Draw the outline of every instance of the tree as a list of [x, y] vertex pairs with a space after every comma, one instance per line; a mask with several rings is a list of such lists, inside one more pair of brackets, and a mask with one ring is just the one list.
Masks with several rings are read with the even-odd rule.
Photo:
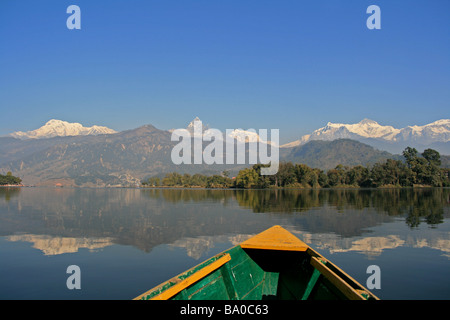
[[435, 150], [431, 149], [427, 149], [421, 154], [426, 161], [425, 167], [423, 171], [420, 176], [424, 184], [440, 187], [438, 186], [442, 186], [442, 179], [440, 165], [441, 165], [440, 154]]
[[192, 175], [190, 184], [191, 186], [206, 187], [207, 183], [207, 177], [203, 175], [197, 173], [197, 174]]
[[436, 150], [431, 149], [427, 149], [422, 153], [420, 158], [416, 148], [407, 147], [403, 152], [403, 156], [405, 157], [408, 168], [411, 170], [411, 179], [412, 183], [417, 184], [422, 184], [436, 186], [443, 186], [443, 181], [442, 172], [440, 168], [441, 163], [439, 151], [438, 153]]
[[280, 186], [287, 186], [296, 182], [294, 165], [290, 162], [286, 162], [288, 163], [280, 163], [278, 172], [276, 174], [278, 177], [278, 181]]
[[327, 174], [325, 174], [321, 169], [318, 175], [318, 183], [320, 187], [324, 187], [328, 186], [328, 178]]
[[309, 173], [312, 169], [308, 166], [304, 164], [296, 164], [294, 169], [296, 177], [297, 182], [301, 184], [307, 184], [308, 176]]
[[258, 175], [258, 181], [257, 183], [258, 187], [262, 188], [266, 188], [269, 187], [272, 181], [270, 177], [272, 176], [265, 175], [261, 175], [261, 168], [265, 168], [270, 167], [270, 164], [254, 164], [252, 168]]
[[236, 178], [236, 186], [240, 188], [251, 188], [255, 186], [257, 186], [259, 178], [258, 174], [253, 168], [250, 168], [246, 169], [240, 170]]
[[426, 149], [422, 154], [423, 157], [428, 161], [428, 165], [431, 165], [439, 167], [441, 164], [440, 155], [438, 151], [431, 149]]
[[151, 179], [150, 177], [146, 183], [145, 183], [146, 185], [155, 186], [155, 187], [160, 185], [160, 178], [158, 177], [151, 177]]
[[20, 185], [22, 181], [22, 179], [18, 177], [13, 176], [11, 172], [10, 171], [5, 175], [0, 175], [0, 185]]
[[412, 169], [416, 164], [418, 157], [418, 151], [414, 148], [408, 147], [403, 151], [403, 155], [406, 160], [408, 167]]
[[182, 175], [176, 172], [172, 172], [174, 173], [169, 173], [163, 178], [162, 183], [163, 185], [168, 186], [181, 186], [182, 184]]
[[318, 169], [313, 169], [308, 166], [304, 164], [296, 164], [294, 168], [295, 175], [296, 179], [297, 182], [304, 186], [317, 187], [321, 185], [319, 182], [319, 175], [320, 175], [322, 171]]
[[187, 187], [191, 186], [191, 175], [187, 173], [186, 173], [182, 176], [181, 181], [181, 185]]
[[328, 180], [328, 185], [332, 187], [345, 184], [345, 173], [346, 169], [347, 168], [342, 165], [338, 165], [335, 169], [332, 169], [327, 172]]
[[346, 184], [357, 186], [368, 186], [369, 184], [368, 180], [369, 178], [369, 169], [360, 165], [353, 167], [346, 171], [346, 176], [345, 180]]
[[311, 169], [306, 175], [306, 183], [310, 186], [316, 188], [316, 187], [320, 187], [319, 180], [319, 175], [321, 171], [322, 170], [316, 169]]
[[401, 161], [392, 159], [388, 159], [382, 163], [378, 163], [373, 166], [370, 172], [370, 179], [372, 186], [377, 187], [386, 185], [405, 186], [409, 186], [413, 184], [413, 174], [412, 170], [408, 168], [406, 164]]

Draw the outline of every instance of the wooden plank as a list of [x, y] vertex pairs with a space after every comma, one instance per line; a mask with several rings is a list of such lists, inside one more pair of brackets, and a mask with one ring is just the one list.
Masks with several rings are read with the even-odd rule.
[[[248, 294], [253, 291], [256, 287], [260, 285], [264, 278], [264, 272], [258, 264], [247, 256], [245, 252], [241, 249], [243, 253], [246, 257], [246, 259], [241, 261], [239, 264], [231, 266], [231, 270], [234, 281], [234, 285], [237, 294], [241, 299], [245, 300]], [[234, 265], [234, 259], [233, 262]]]
[[[169, 299], [178, 293], [186, 288], [219, 268], [226, 263], [231, 260], [230, 254], [225, 254], [225, 255], [214, 261], [208, 265], [199, 270], [188, 277], [178, 282], [166, 290], [155, 296], [150, 299], [152, 300], [165, 300]], [[134, 299], [138, 300], [147, 294], [146, 292], [140, 296]]]
[[321, 261], [315, 257], [311, 257], [311, 265], [315, 268], [326, 278], [344, 294], [348, 299], [355, 300], [366, 300], [361, 294], [342, 279], [334, 272], [329, 268]]
[[264, 279], [262, 295], [263, 297], [270, 298], [276, 297], [277, 293], [278, 286], [279, 274], [278, 272], [265, 272]]
[[[228, 296], [227, 289], [222, 277], [221, 272], [221, 268], [219, 272], [214, 272], [210, 274], [189, 288], [180, 292], [182, 293], [186, 292], [186, 298], [181, 300], [228, 300]], [[178, 295], [173, 298], [178, 298]], [[208, 279], [208, 280], [204, 282], [202, 281]]]
[[314, 269], [313, 274], [312, 274], [301, 300], [306, 300], [308, 299], [318, 280], [321, 274], [319, 270], [318, 269]]
[[[359, 291], [364, 292], [363, 296], [365, 297], [367, 294], [367, 299], [370, 299], [379, 300], [379, 298], [371, 292], [369, 291], [357, 281], [348, 274], [345, 272], [340, 268], [331, 262], [332, 261], [327, 260], [327, 264], [328, 266], [332, 265], [332, 268], [328, 267], [331, 269], [335, 270], [334, 272], [339, 274], [339, 277], [343, 278], [347, 282], [352, 284], [352, 287]], [[307, 251], [307, 252], [310, 256], [315, 257], [319, 259], [326, 260], [325, 258], [321, 256], [318, 252], [309, 247]]]
[[286, 230], [280, 226], [276, 225], [256, 235], [240, 244], [241, 247], [247, 249], [254, 249], [277, 250], [300, 251], [306, 251], [309, 246]]
[[226, 264], [221, 270], [223, 281], [227, 291], [228, 297], [231, 300], [239, 300], [239, 296], [234, 284], [235, 282], [232, 271], [229, 264]]

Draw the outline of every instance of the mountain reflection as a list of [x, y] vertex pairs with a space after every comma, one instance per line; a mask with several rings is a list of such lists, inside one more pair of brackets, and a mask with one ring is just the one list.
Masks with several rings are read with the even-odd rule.
[[332, 252], [355, 251], [370, 255], [375, 255], [386, 249], [407, 245], [418, 247], [425, 246], [438, 249], [449, 255], [450, 241], [447, 232], [416, 233], [413, 237], [390, 232], [371, 236], [372, 229], [400, 222], [408, 229], [419, 229], [423, 225], [438, 229], [449, 215], [450, 189], [348, 189], [326, 190], [303, 189], [263, 190], [162, 189], [28, 188], [0, 188], [0, 235], [11, 241], [27, 241], [45, 254], [57, 254], [75, 252], [81, 248], [96, 250], [114, 244], [131, 245], [147, 252], [156, 246], [164, 244], [185, 248], [189, 255], [196, 258], [220, 239], [233, 242], [259, 232], [275, 224], [287, 226], [295, 232], [308, 243]]
[[107, 238], [100, 239], [59, 237], [43, 235], [21, 234], [23, 235], [13, 235], [6, 238], [9, 241], [13, 242], [24, 241], [33, 243], [33, 247], [42, 251], [46, 255], [56, 255], [66, 253], [73, 253], [78, 252], [79, 249], [84, 248], [88, 249], [92, 251], [98, 250], [110, 245], [113, 243]]

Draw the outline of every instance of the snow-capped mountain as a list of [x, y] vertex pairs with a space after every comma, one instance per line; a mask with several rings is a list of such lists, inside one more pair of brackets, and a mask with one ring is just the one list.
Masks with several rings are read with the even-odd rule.
[[450, 142], [450, 119], [443, 119], [421, 126], [414, 125], [399, 129], [394, 127], [381, 125], [375, 121], [368, 119], [364, 119], [356, 124], [329, 123], [324, 127], [318, 129], [307, 135], [302, 136], [300, 139], [281, 146], [285, 148], [299, 146], [313, 140], [325, 140], [329, 141], [337, 139], [352, 139], [362, 142], [369, 143], [378, 147], [383, 143], [383, 147], [390, 145], [398, 145], [402, 147], [406, 145], [417, 146], [424, 146], [436, 144], [446, 144]]
[[184, 129], [188, 131], [191, 135], [193, 137], [197, 137], [196, 134], [200, 134], [199, 138], [202, 138], [202, 135], [205, 135], [205, 133], [209, 128], [209, 126], [204, 124], [203, 123], [199, 118], [200, 117], [195, 117], [188, 125], [186, 128], [174, 129], [167, 130], [173, 134], [174, 134], [174, 130], [176, 135], [176, 130]]
[[116, 131], [103, 126], [99, 126], [95, 125], [91, 127], [85, 127], [78, 123], [71, 123], [64, 121], [53, 119], [41, 127], [35, 130], [24, 132], [20, 131], [16, 132], [10, 134], [10, 136], [24, 140], [25, 139], [39, 139], [55, 137], [73, 136], [84, 135], [89, 135], [110, 134], [117, 133]]
[[395, 136], [396, 141], [417, 141], [422, 143], [445, 142], [450, 142], [450, 119], [442, 119], [426, 125], [422, 126], [409, 126], [400, 130], [399, 134]]
[[[235, 139], [238, 143], [259, 142], [259, 141], [270, 144], [274, 146], [277, 144], [271, 141], [265, 141], [261, 139], [257, 131], [246, 130], [240, 129], [234, 129], [230, 132], [224, 133], [220, 138], [224, 140], [226, 139], [224, 135], [228, 133], [228, 137]], [[203, 124], [201, 120], [197, 117], [193, 120], [192, 120], [186, 128], [187, 131], [190, 132], [193, 137], [197, 137], [193, 133], [201, 133], [201, 136], [197, 138], [203, 138], [204, 140], [214, 135], [214, 130], [207, 125]], [[176, 129], [172, 129], [168, 132], [172, 132]]]
[[196, 133], [200, 133], [204, 134], [205, 132], [205, 131], [209, 130], [209, 126], [205, 124], [197, 117], [195, 119], [190, 122], [186, 129], [187, 130], [192, 134]]

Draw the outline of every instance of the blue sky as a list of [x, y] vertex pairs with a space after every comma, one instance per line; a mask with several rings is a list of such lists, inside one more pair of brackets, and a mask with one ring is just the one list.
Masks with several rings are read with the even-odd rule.
[[[111, 0], [107, 1], [59, 0], [49, 1], [1, 0], [0, 6], [0, 134], [36, 129], [52, 118], [86, 125], [103, 125], [120, 131], [148, 124], [164, 129], [184, 127], [196, 116], [213, 127], [223, 130], [230, 128], [280, 129], [281, 142], [289, 142], [330, 122], [355, 123], [366, 117], [375, 120], [381, 124], [402, 127], [414, 124], [421, 125], [450, 116], [450, 0], [385, 1], [375, 0], [325, 0], [311, 1], [289, 0], [177, 0], [154, 1], [150, 0]], [[366, 27], [367, 7], [376, 3], [381, 9], [381, 30], [370, 30]], [[66, 8], [73, 3], [81, 7], [81, 30], [68, 30]]]

